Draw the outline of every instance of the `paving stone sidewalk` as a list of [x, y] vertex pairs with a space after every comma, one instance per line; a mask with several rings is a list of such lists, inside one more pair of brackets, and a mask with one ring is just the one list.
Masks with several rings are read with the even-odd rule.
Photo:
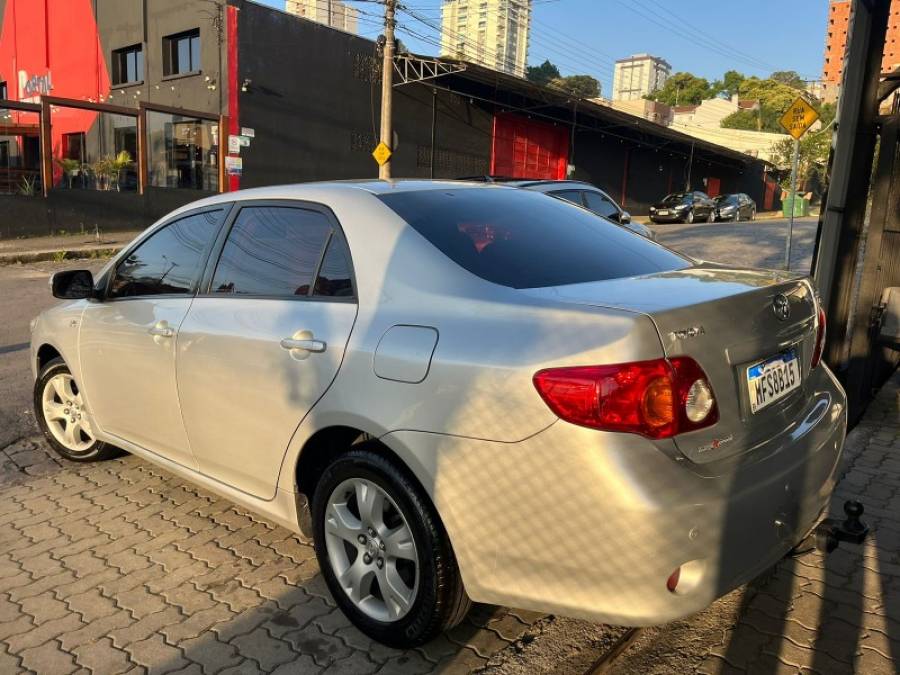
[[900, 672], [900, 374], [895, 374], [867, 410], [863, 420], [849, 435], [842, 466], [842, 477], [833, 495], [831, 515], [843, 518], [843, 502], [856, 498], [864, 504], [871, 535], [862, 547], [844, 544], [827, 556], [816, 552], [782, 561], [771, 573], [753, 582], [744, 594], [738, 620], [723, 630], [721, 642], [712, 646], [697, 672], [712, 674], [744, 673], [763, 674], [797, 673], [891, 675]]
[[527, 632], [540, 615], [480, 605], [462, 625], [420, 649], [400, 651], [371, 642], [348, 623], [336, 607], [320, 575], [313, 549], [288, 531], [268, 523], [137, 458], [127, 457], [102, 463], [81, 465], [52, 458], [40, 438], [17, 442], [0, 451], [0, 674], [31, 672], [47, 675], [67, 673], [319, 673], [464, 673], [478, 668]]

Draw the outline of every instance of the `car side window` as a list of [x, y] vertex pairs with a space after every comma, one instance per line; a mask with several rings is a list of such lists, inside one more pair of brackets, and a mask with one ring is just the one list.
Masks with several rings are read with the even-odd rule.
[[353, 289], [349, 250], [343, 238], [333, 234], [330, 241], [316, 278], [313, 295], [321, 297], [353, 297]]
[[589, 191], [585, 191], [584, 196], [587, 208], [596, 214], [609, 219], [618, 220], [619, 208], [609, 199], [604, 195], [598, 192]]
[[332, 229], [329, 219], [318, 211], [297, 207], [273, 206], [249, 206], [241, 209], [228, 235], [216, 268], [210, 289], [212, 293], [277, 297], [309, 296], [315, 272]]
[[583, 206], [582, 195], [582, 191], [578, 190], [561, 190], [557, 191], [554, 191], [547, 193], [553, 196], [575, 204], [579, 206]]
[[191, 215], [174, 221], [164, 226], [151, 235], [119, 263], [110, 284], [107, 296], [113, 298], [192, 293], [204, 263], [204, 254], [214, 238], [225, 213], [224, 208]]

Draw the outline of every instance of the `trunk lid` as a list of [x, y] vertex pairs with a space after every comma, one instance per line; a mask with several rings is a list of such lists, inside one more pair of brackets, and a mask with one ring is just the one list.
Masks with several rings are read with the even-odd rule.
[[[524, 291], [565, 302], [620, 308], [647, 314], [655, 324], [666, 357], [691, 356], [703, 368], [713, 389], [719, 409], [719, 421], [711, 427], [681, 434], [674, 439], [680, 451], [695, 462], [706, 463], [748, 451], [769, 439], [776, 432], [792, 425], [806, 397], [810, 366], [815, 340], [816, 300], [809, 281], [790, 274], [774, 271], [735, 269], [704, 263], [696, 267], [638, 277]], [[794, 350], [799, 360], [800, 386], [782, 398], [752, 413], [747, 376], [749, 368], [788, 350]], [[774, 304], [778, 295], [787, 300], [788, 316], [776, 314]]]

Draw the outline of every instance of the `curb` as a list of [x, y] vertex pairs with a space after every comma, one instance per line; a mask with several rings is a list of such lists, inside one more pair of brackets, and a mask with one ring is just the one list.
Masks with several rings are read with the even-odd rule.
[[100, 246], [98, 247], [86, 247], [80, 248], [27, 251], [0, 254], [0, 265], [9, 265], [48, 261], [109, 258], [119, 252], [124, 247], [120, 246]]

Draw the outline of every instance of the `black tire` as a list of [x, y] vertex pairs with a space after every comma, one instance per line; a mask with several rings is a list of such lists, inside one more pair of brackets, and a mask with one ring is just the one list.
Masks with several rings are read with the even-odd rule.
[[[461, 622], [471, 607], [471, 602], [465, 592], [456, 561], [449, 539], [431, 502], [411, 476], [392, 462], [363, 444], [337, 457], [324, 471], [317, 484], [312, 504], [314, 543], [320, 569], [337, 604], [356, 627], [370, 637], [384, 644], [398, 648], [414, 647], [425, 643]], [[412, 533], [417, 552], [419, 573], [418, 589], [408, 612], [394, 622], [379, 621], [367, 615], [355, 605], [336, 579], [325, 544], [325, 517], [328, 501], [333, 491], [343, 482], [353, 478], [361, 478], [375, 483], [388, 494], [404, 517]]]
[[683, 222], [687, 224], [692, 224], [694, 221], [694, 213], [693, 209], [689, 209], [687, 213], [685, 215], [683, 219]]
[[77, 452], [69, 449], [59, 442], [50, 429], [44, 413], [43, 400], [44, 391], [51, 379], [55, 376], [61, 374], [72, 374], [62, 358], [54, 358], [43, 366], [40, 371], [34, 386], [33, 401], [35, 417], [45, 438], [53, 450], [62, 457], [71, 461], [84, 462], [102, 461], [116, 457], [122, 454], [121, 450], [104, 442], [96, 440], [88, 447]]

